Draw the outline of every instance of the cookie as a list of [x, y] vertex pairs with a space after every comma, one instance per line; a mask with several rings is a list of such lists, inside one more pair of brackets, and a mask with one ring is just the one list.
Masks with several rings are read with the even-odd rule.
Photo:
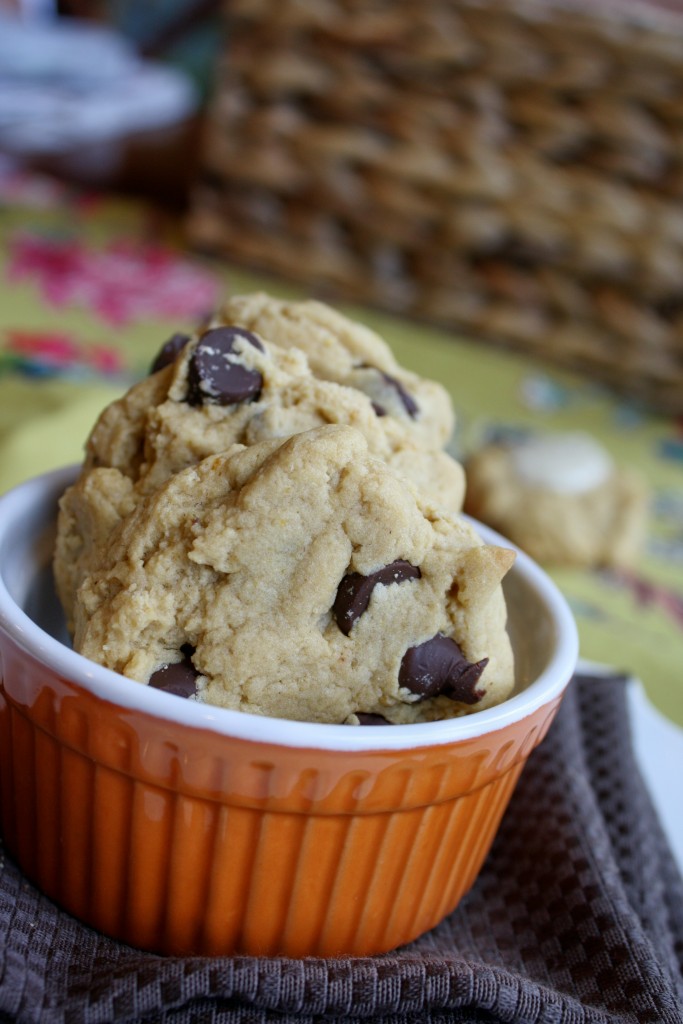
[[[455, 509], [461, 507], [464, 490], [464, 476], [461, 466], [439, 448], [428, 446], [403, 418], [377, 414], [377, 403], [362, 390], [313, 376], [305, 356], [299, 349], [285, 350], [253, 332], [233, 327], [214, 327], [184, 342], [155, 363], [156, 371], [104, 411], [86, 444], [86, 469], [103, 466], [119, 468], [137, 482], [144, 479], [147, 492], [175, 472], [233, 444], [286, 436], [327, 423], [345, 423], [362, 431], [374, 453], [394, 463], [422, 489], [426, 488], [437, 502]], [[231, 379], [241, 375], [252, 387], [220, 393], [220, 380], [211, 378], [211, 359], [229, 368]], [[201, 372], [210, 377], [212, 384], [201, 381]]]
[[513, 689], [514, 673], [501, 580], [515, 557], [509, 550], [484, 545], [464, 518], [427, 507], [402, 476], [371, 452], [367, 438], [353, 426], [327, 425], [289, 437], [236, 445], [179, 471], [130, 507], [131, 479], [117, 468], [93, 468], [76, 487], [76, 492], [97, 494], [117, 492], [122, 516], [107, 538], [98, 527], [97, 542], [74, 602], [74, 646], [87, 657], [136, 680], [215, 705], [262, 715], [330, 723], [377, 721], [400, 723], [462, 715], [501, 702]]
[[[360, 390], [314, 377], [302, 351], [281, 349], [243, 328], [223, 326], [208, 329], [191, 337], [176, 334], [163, 346], [153, 365], [153, 373], [104, 410], [87, 441], [84, 474], [103, 468], [119, 470], [132, 484], [126, 499], [134, 502], [151, 493], [177, 472], [237, 443], [249, 445], [264, 440], [286, 437], [330, 423], [352, 426], [366, 437], [370, 451], [401, 473], [424, 498], [439, 507], [460, 511], [464, 493], [464, 473], [461, 465], [442, 450], [426, 447], [398, 418], [378, 415], [372, 400]], [[63, 499], [56, 563], [57, 587], [70, 622], [74, 595], [89, 561], [92, 543], [83, 533], [82, 522], [91, 534], [93, 517], [100, 516], [111, 530], [113, 510], [119, 506], [122, 482], [106, 474]], [[116, 493], [105, 493], [110, 485]]]
[[286, 349], [295, 348], [306, 353], [314, 376], [358, 389], [369, 396], [377, 412], [398, 421], [423, 444], [433, 448], [444, 447], [453, 432], [454, 414], [449, 395], [442, 386], [407, 370], [399, 365], [387, 343], [368, 327], [347, 317], [323, 303], [314, 300], [287, 302], [262, 293], [233, 297], [223, 304], [215, 322], [241, 325], [268, 339], [274, 344]]
[[485, 445], [467, 460], [467, 493], [465, 508], [472, 515], [496, 529], [540, 562], [591, 567], [628, 565], [637, 559], [644, 537], [647, 519], [647, 488], [637, 473], [615, 465], [607, 451], [587, 433], [574, 433], [532, 436], [515, 441]]

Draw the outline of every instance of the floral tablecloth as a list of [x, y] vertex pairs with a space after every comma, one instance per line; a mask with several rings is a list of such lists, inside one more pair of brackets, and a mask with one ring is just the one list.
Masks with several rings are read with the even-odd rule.
[[[173, 331], [191, 329], [225, 294], [264, 288], [280, 295], [298, 295], [294, 289], [240, 270], [205, 262], [183, 250], [179, 229], [149, 206], [76, 191], [0, 164], [0, 492], [34, 474], [81, 458], [83, 441], [101, 408], [145, 373], [154, 354]], [[658, 416], [611, 395], [589, 381], [553, 371], [524, 358], [378, 312], [346, 308], [384, 334], [402, 363], [445, 384], [452, 394], [458, 418], [452, 452], [462, 457], [489, 436], [531, 429], [579, 429], [591, 431], [620, 462], [637, 465], [650, 483], [652, 499], [647, 547], [634, 571], [550, 570], [574, 610], [579, 625], [582, 657], [626, 668], [640, 676], [653, 703], [670, 718], [683, 725], [683, 421]]]

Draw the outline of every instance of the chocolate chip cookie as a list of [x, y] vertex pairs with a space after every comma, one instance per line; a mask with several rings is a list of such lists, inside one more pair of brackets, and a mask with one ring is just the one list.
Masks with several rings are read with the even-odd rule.
[[453, 430], [454, 416], [449, 395], [441, 385], [411, 372], [398, 364], [388, 344], [376, 332], [323, 303], [313, 300], [287, 303], [262, 292], [232, 297], [219, 310], [218, 321], [244, 326], [284, 349], [295, 348], [306, 353], [313, 374], [322, 379], [353, 387], [369, 396], [377, 414], [397, 420], [411, 434], [429, 447], [438, 448], [446, 444]]
[[456, 512], [462, 507], [465, 475], [460, 464], [439, 448], [430, 447], [398, 417], [378, 414], [375, 402], [362, 390], [313, 376], [306, 356], [300, 349], [283, 349], [240, 326], [219, 324], [190, 336], [176, 334], [163, 345], [152, 366], [152, 373], [104, 410], [87, 441], [83, 478], [95, 470], [116, 469], [130, 482], [130, 486], [115, 474], [100, 474], [92, 481], [83, 480], [63, 499], [56, 568], [63, 604], [71, 620], [73, 599], [92, 551], [92, 538], [103, 522], [110, 531], [125, 490], [125, 507], [149, 494], [178, 472], [236, 443], [248, 445], [273, 438], [283, 438], [330, 423], [349, 425], [362, 432], [372, 453], [392, 466], [428, 501]]
[[[424, 502], [401, 474], [373, 453], [365, 435], [353, 426], [336, 424], [244, 445], [237, 444], [171, 474], [159, 486], [132, 501], [133, 480], [115, 467], [93, 468], [76, 489], [93, 514], [103, 493], [118, 495], [97, 535], [74, 601], [74, 645], [82, 654], [136, 680], [207, 703], [258, 714], [330, 723], [409, 722], [461, 715], [498, 703], [512, 692], [514, 673], [501, 580], [515, 557], [509, 550], [484, 545], [467, 521]], [[226, 391], [213, 368], [206, 378], [200, 370], [194, 393], [219, 400]], [[255, 351], [247, 369], [261, 374], [266, 354], [246, 340]], [[258, 387], [255, 378], [246, 376], [239, 388]]]

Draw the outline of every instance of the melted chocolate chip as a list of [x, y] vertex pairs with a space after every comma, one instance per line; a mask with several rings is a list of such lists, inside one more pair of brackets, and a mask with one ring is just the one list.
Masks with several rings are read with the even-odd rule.
[[169, 365], [172, 364], [190, 339], [189, 335], [181, 333], [175, 333], [165, 342], [152, 363], [150, 369], [150, 374], [155, 373]]
[[190, 405], [197, 406], [208, 403], [222, 405], [230, 405], [257, 399], [260, 395], [263, 383], [262, 375], [257, 371], [225, 358], [235, 352], [237, 339], [242, 338], [261, 351], [265, 351], [259, 339], [247, 329], [229, 326], [208, 330], [200, 339], [190, 361], [188, 372], [188, 389], [187, 400]]
[[[397, 395], [405, 411], [411, 418], [415, 419], [419, 414], [419, 407], [412, 396], [397, 379], [385, 372], [364, 362], [359, 365], [359, 369], [370, 369], [377, 373], [385, 384], [389, 386]], [[382, 416], [386, 415], [386, 409], [379, 403], [372, 401], [373, 408], [378, 416]]]
[[392, 724], [388, 720], [381, 715], [376, 713], [371, 713], [357, 712], [356, 715], [360, 726], [383, 726]]
[[442, 696], [467, 704], [474, 704], [483, 696], [483, 692], [475, 688], [489, 659], [485, 658], [476, 663], [468, 663], [456, 641], [440, 633], [425, 642], [409, 649], [404, 654], [399, 672], [399, 684], [419, 696], [421, 700]]
[[382, 371], [379, 371], [384, 381], [395, 389], [406, 411], [411, 418], [417, 418], [419, 411], [419, 407], [411, 395], [398, 380]]
[[374, 587], [378, 584], [387, 585], [421, 577], [420, 569], [405, 560], [397, 560], [367, 576], [357, 573], [352, 573], [344, 576], [339, 585], [332, 611], [340, 630], [348, 636], [355, 622], [367, 609]]
[[149, 685], [169, 693], [185, 698], [195, 695], [196, 691], [196, 679], [199, 674], [191, 660], [194, 649], [188, 645], [184, 645], [181, 650], [185, 656], [182, 661], [162, 666], [152, 674], [149, 680]]

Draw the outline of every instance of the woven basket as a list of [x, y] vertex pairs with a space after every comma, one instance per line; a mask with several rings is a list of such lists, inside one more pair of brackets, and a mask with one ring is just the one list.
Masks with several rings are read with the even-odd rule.
[[376, 305], [495, 340], [578, 370], [667, 411], [683, 412], [683, 21], [625, 13], [624, 2], [595, 10], [493, 0], [297, 0], [231, 0], [227, 15], [229, 42], [213, 103], [189, 223], [190, 239], [202, 250], [304, 282], [308, 290]]

